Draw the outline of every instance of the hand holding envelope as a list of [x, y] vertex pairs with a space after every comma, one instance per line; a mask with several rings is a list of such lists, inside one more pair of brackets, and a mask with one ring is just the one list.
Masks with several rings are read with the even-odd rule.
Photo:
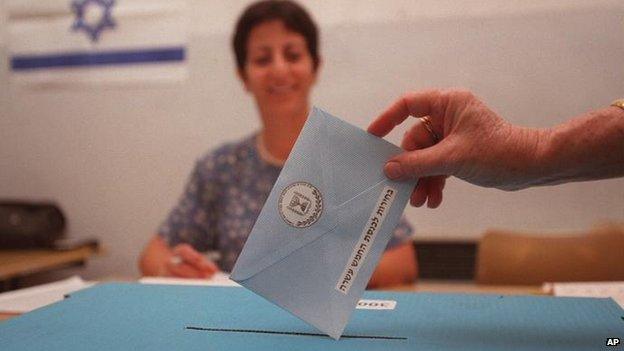
[[256, 222], [231, 274], [231, 279], [304, 320], [335, 339], [340, 337], [381, 256], [404, 209], [416, 181], [400, 182], [390, 181], [383, 173], [383, 166], [388, 158], [402, 152], [400, 148], [314, 107]]

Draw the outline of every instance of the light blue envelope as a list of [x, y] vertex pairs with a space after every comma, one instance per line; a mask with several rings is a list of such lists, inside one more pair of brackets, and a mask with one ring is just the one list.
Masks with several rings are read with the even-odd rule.
[[390, 157], [401, 152], [400, 148], [314, 107], [256, 222], [231, 274], [232, 279], [312, 325], [324, 333], [336, 339], [340, 337], [382, 254], [401, 216], [415, 183], [390, 181], [383, 173], [383, 166]]

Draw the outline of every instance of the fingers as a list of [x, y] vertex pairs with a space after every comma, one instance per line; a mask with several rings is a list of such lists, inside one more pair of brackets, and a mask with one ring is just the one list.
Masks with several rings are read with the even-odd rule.
[[434, 145], [435, 141], [427, 130], [422, 121], [417, 122], [405, 133], [400, 147], [406, 150], [409, 151], [426, 148]]
[[428, 191], [428, 198], [427, 207], [432, 209], [439, 207], [442, 202], [443, 198], [443, 191], [445, 184], [446, 180], [446, 176], [436, 176], [438, 177], [433, 177], [429, 180], [427, 189]]
[[193, 266], [189, 264], [185, 263], [179, 263], [171, 261], [166, 263], [166, 268], [169, 274], [170, 275], [175, 277], [195, 279], [207, 278], [211, 276], [206, 274], [206, 273], [199, 270]]
[[[384, 170], [388, 178], [395, 180], [419, 178], [445, 173], [436, 173], [447, 167], [443, 164], [448, 160], [442, 156], [449, 142], [448, 140], [436, 145], [435, 141], [421, 121], [410, 128], [405, 134], [401, 146], [406, 152], [393, 158], [385, 165]], [[419, 167], [426, 170], [426, 173], [421, 169], [418, 169], [422, 173], [417, 175], [412, 172]], [[428, 163], [424, 163], [423, 158], [427, 156]], [[437, 167], [432, 166], [437, 165]]]
[[408, 93], [395, 102], [369, 125], [368, 132], [374, 135], [381, 137], [386, 135], [396, 126], [400, 124], [409, 116], [421, 117], [432, 114], [435, 110], [435, 106], [441, 95], [440, 90], [425, 90], [417, 92]]
[[[194, 277], [208, 277], [210, 276], [219, 270], [215, 263], [209, 260], [191, 246], [187, 244], [180, 244], [173, 248], [174, 257], [179, 257], [179, 262], [171, 262], [171, 267], [176, 267], [170, 270], [172, 273], [177, 272], [186, 277], [191, 274]], [[189, 268], [193, 270], [193, 274], [189, 270]]]
[[451, 155], [453, 148], [453, 142], [448, 139], [444, 139], [440, 143], [427, 148], [404, 152], [390, 159], [384, 166], [384, 172], [389, 179], [396, 180], [403, 180], [421, 178], [440, 175], [452, 175], [456, 167], [455, 159]]
[[197, 267], [197, 269], [201, 267], [205, 258], [191, 246], [187, 244], [181, 244], [174, 247], [173, 253], [181, 258], [183, 262]]
[[427, 206], [430, 208], [435, 208], [439, 207], [442, 201], [443, 197], [442, 195], [446, 180], [446, 176], [437, 176], [435, 177], [429, 177], [420, 179], [410, 198], [410, 204], [415, 207], [422, 207], [427, 201]]
[[423, 178], [418, 181], [417, 185], [411, 195], [410, 200], [410, 204], [415, 207], [420, 207], [426, 202], [428, 189], [427, 182], [427, 178]]

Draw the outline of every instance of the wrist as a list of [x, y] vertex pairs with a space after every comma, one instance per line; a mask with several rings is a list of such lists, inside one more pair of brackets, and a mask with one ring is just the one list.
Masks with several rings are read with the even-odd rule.
[[509, 175], [509, 179], [515, 180], [507, 184], [503, 189], [508, 190], [518, 190], [538, 185], [546, 184], [553, 175], [552, 154], [552, 143], [551, 145], [553, 131], [550, 129], [543, 129], [527, 128], [513, 126], [510, 134], [515, 146], [512, 150], [507, 150], [505, 156], [510, 164], [514, 166], [511, 169], [513, 173]]
[[536, 129], [536, 143], [535, 158], [536, 170], [533, 181], [529, 186], [544, 185], [549, 183], [552, 179], [556, 178], [556, 172], [557, 168], [556, 163], [556, 153], [557, 153], [554, 141], [555, 139], [556, 132], [553, 128]]

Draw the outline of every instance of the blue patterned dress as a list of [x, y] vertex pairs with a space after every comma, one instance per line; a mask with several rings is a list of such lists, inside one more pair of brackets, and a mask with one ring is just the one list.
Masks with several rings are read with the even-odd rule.
[[[227, 144], [207, 154], [198, 160], [182, 195], [178, 203], [158, 230], [158, 234], [172, 247], [181, 243], [188, 243], [201, 252], [219, 252], [216, 262], [223, 271], [230, 272], [280, 172], [281, 168], [268, 163], [260, 157], [256, 144], [256, 133], [237, 143]], [[411, 240], [412, 228], [403, 218], [397, 227], [387, 248], [391, 248]]]

